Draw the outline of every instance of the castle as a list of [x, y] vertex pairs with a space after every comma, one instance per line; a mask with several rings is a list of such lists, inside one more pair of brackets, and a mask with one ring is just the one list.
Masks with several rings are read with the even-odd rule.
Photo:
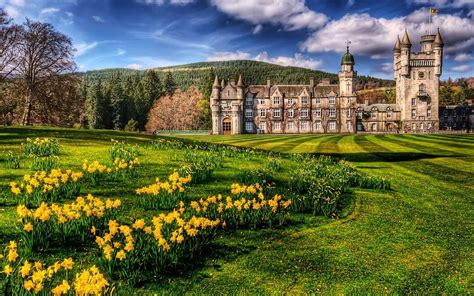
[[283, 85], [273, 84], [268, 79], [266, 85], [254, 85], [244, 86], [241, 75], [237, 83], [221, 81], [216, 77], [213, 86], [210, 102], [212, 114], [212, 134], [273, 133], [346, 133], [369, 132], [404, 132], [408, 133], [435, 132], [439, 130], [438, 106], [439, 92], [439, 78], [442, 73], [443, 51], [443, 41], [439, 31], [434, 35], [425, 35], [421, 37], [421, 51], [417, 53], [411, 51], [411, 42], [406, 30], [401, 41], [397, 38], [393, 51], [394, 60], [393, 68], [396, 85], [396, 104], [370, 104], [366, 102], [358, 103], [355, 91], [355, 81], [357, 73], [354, 68], [356, 62], [348, 47], [341, 61], [341, 70], [339, 74], [339, 84], [331, 84], [327, 78], [316, 84], [313, 78], [306, 85]]

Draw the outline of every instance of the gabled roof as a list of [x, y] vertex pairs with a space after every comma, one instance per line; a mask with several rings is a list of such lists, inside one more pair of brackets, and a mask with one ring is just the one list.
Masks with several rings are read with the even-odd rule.
[[331, 94], [331, 92], [333, 93], [332, 96], [333, 95], [337, 96], [339, 91], [339, 85], [337, 84], [332, 84], [330, 85], [317, 85], [314, 90], [315, 90], [315, 96], [318, 97], [326, 97], [331, 95]]
[[397, 104], [387, 104], [379, 103], [377, 104], [366, 105], [364, 104], [358, 104], [356, 105], [357, 109], [361, 109], [368, 112], [373, 111], [371, 110], [375, 108], [379, 111], [386, 111], [389, 109], [391, 109], [393, 111], [400, 111]]

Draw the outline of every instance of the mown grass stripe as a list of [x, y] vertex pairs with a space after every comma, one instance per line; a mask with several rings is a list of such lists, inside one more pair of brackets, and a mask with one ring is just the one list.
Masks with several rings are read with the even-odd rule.
[[418, 144], [411, 140], [406, 138], [404, 135], [386, 135], [385, 140], [390, 142], [397, 143], [400, 145], [412, 148], [424, 153], [440, 156], [463, 156], [463, 154], [455, 152], [451, 150], [449, 150], [438, 148], [434, 148], [427, 145]]
[[452, 151], [464, 150], [465, 149], [469, 150], [474, 149], [474, 143], [472, 144], [461, 144], [454, 142], [448, 142], [435, 139], [426, 137], [423, 135], [405, 135], [405, 139], [421, 143], [430, 147], [439, 148], [437, 147], [442, 147], [442, 149]]

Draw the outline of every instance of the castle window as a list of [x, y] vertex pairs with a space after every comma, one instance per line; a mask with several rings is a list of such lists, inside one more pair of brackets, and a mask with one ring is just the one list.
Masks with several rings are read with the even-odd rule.
[[431, 105], [431, 98], [428, 98], [427, 100], [427, 104], [430, 105]]
[[350, 130], [352, 127], [352, 125], [350, 121], [348, 121], [347, 120], [346, 125], [347, 130]]
[[335, 104], [336, 102], [336, 101], [335, 97], [329, 97], [329, 104]]
[[288, 98], [288, 104], [291, 105], [294, 103], [293, 98]]
[[416, 109], [412, 109], [411, 111], [411, 115], [412, 119], [415, 119], [416, 117]]
[[294, 115], [294, 110], [292, 109], [288, 109], [288, 117], [293, 117]]
[[273, 130], [280, 130], [281, 128], [281, 123], [279, 122], [274, 122], [273, 125]]
[[305, 131], [308, 130], [308, 122], [304, 121], [300, 123], [301, 130]]
[[245, 126], [246, 131], [250, 132], [253, 131], [253, 123], [251, 122], [247, 122], [246, 121]]
[[390, 110], [387, 110], [387, 118], [391, 118], [392, 116], [392, 110], [388, 109]]
[[377, 124], [376, 123], [372, 123], [371, 128], [371, 130], [375, 132], [376, 130], [377, 132]]
[[427, 109], [427, 117], [430, 118], [432, 113], [431, 110], [432, 109]]
[[377, 109], [375, 108], [373, 108], [371, 112], [371, 117], [372, 119], [376, 119], [377, 117]]
[[358, 119], [362, 119], [363, 111], [360, 109], [359, 108], [356, 112], [356, 115]]
[[427, 128], [429, 131], [432, 127], [432, 124], [431, 123], [427, 123]]
[[420, 79], [424, 79], [424, 72], [419, 71], [421, 72], [418, 73], [418, 78]]
[[315, 104], [321, 104], [321, 98], [316, 98], [315, 100]]
[[321, 122], [320, 121], [316, 121], [315, 124], [315, 128], [314, 126], [315, 130], [320, 130], [321, 128]]
[[301, 104], [308, 104], [308, 97], [304, 96], [305, 97], [301, 97]]
[[264, 122], [260, 122], [259, 124], [259, 128], [261, 131], [265, 131], [266, 129], [266, 123]]
[[350, 85], [348, 82], [346, 85], [346, 90], [349, 94], [350, 90]]
[[280, 103], [280, 97], [273, 97], [273, 104], [275, 105], [279, 105]]
[[280, 109], [274, 109], [273, 112], [273, 117], [280, 117]]
[[316, 117], [321, 117], [321, 108], [316, 108], [315, 111]]
[[335, 117], [336, 115], [336, 109], [332, 108], [330, 109], [329, 110], [329, 117]]
[[245, 114], [246, 117], [253, 117], [253, 110], [249, 109], [246, 109]]
[[412, 129], [414, 132], [417, 128], [416, 123], [413, 123], [412, 125]]
[[419, 85], [419, 91], [420, 95], [425, 95], [426, 93], [426, 88], [424, 84], [423, 83]]
[[346, 111], [346, 117], [349, 118], [351, 117], [351, 111], [352, 110], [348, 109]]
[[336, 130], [336, 122], [334, 121], [330, 121], [329, 124], [329, 130], [333, 131]]
[[259, 110], [260, 114], [259, 113], [260, 117], [265, 117], [266, 115], [266, 110], [265, 109], [261, 109]]
[[288, 122], [288, 130], [292, 131], [293, 129], [294, 131], [294, 122]]
[[246, 105], [248, 106], [252, 106], [253, 104], [253, 98], [246, 98]]
[[411, 104], [412, 106], [416, 106], [416, 98], [412, 98], [411, 100]]
[[308, 117], [308, 112], [309, 114], [308, 109], [302, 109], [301, 112], [301, 117], [306, 118]]
[[260, 105], [264, 105], [265, 103], [265, 99], [260, 99], [259, 102]]
[[428, 79], [431, 79], [431, 71], [428, 71]]

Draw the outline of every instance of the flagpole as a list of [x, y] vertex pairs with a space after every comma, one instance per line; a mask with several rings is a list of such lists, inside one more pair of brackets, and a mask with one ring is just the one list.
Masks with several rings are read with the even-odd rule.
[[432, 9], [430, 6], [429, 11], [429, 35], [431, 35], [431, 13], [432, 15], [431, 10]]

